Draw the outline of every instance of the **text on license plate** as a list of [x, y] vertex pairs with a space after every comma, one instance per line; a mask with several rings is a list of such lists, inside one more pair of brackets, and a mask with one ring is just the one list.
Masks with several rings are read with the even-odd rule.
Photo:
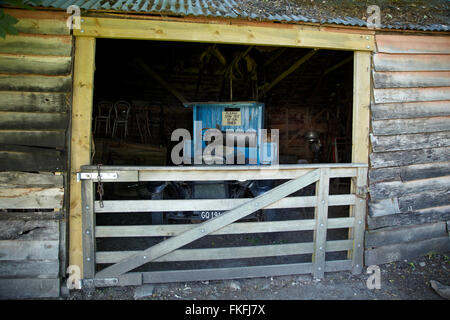
[[201, 219], [205, 219], [205, 220], [214, 218], [222, 214], [224, 212], [222, 211], [201, 211], [200, 215]]

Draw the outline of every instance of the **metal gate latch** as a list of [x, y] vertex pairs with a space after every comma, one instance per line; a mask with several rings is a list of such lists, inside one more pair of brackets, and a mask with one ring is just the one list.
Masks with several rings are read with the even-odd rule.
[[[95, 172], [90, 173], [82, 172], [81, 173], [77, 173], [77, 181], [84, 180], [98, 180], [98, 174], [97, 172], [93, 173]], [[101, 180], [114, 180], [118, 179], [118, 174], [115, 172], [101, 172], [100, 175]]]

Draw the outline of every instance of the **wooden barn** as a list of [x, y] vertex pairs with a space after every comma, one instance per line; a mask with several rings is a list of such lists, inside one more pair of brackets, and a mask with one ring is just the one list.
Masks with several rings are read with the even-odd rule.
[[[374, 1], [156, 0], [94, 0], [66, 1], [44, 0], [32, 10], [3, 5], [3, 12], [16, 18], [17, 33], [0, 40], [0, 298], [58, 297], [70, 288], [258, 277], [305, 273], [321, 279], [328, 272], [349, 270], [361, 274], [363, 267], [408, 259], [432, 252], [450, 252], [450, 26], [448, 1]], [[262, 128], [272, 132], [268, 141], [277, 141], [278, 165], [176, 165], [170, 155], [177, 142], [170, 138], [176, 128], [194, 132], [192, 104], [210, 102], [225, 106], [223, 113], [235, 111], [237, 103], [264, 103]], [[261, 193], [250, 193], [251, 186], [275, 180], [273, 187]], [[377, 11], [367, 11], [371, 4], [379, 5], [379, 25], [368, 27]], [[222, 184], [233, 190], [233, 195], [218, 196]], [[201, 190], [199, 181], [215, 192], [215, 197]], [[194, 220], [198, 211], [204, 220]], [[153, 191], [162, 184], [164, 191]]]

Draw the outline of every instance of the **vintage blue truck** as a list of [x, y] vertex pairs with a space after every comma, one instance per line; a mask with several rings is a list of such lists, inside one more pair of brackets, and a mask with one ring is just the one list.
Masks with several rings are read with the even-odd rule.
[[[186, 161], [184, 165], [202, 166], [207, 165], [270, 165], [278, 163], [278, 146], [277, 139], [267, 139], [267, 131], [263, 130], [264, 122], [264, 104], [257, 102], [216, 102], [212, 103], [189, 103], [184, 106], [193, 110], [193, 140], [184, 141], [185, 147], [183, 156]], [[149, 183], [147, 187], [151, 194], [151, 199], [217, 199], [255, 197], [265, 192], [273, 187], [273, 180], [244, 181], [198, 181]], [[152, 214], [152, 224], [166, 224], [168, 220], [206, 220], [221, 215], [222, 211], [208, 211], [178, 212]], [[258, 212], [250, 217], [271, 220], [271, 210], [263, 210], [267, 212]], [[207, 153], [208, 145], [214, 141], [219, 148], [214, 148], [213, 152]], [[212, 132], [216, 137], [222, 133], [220, 144], [210, 138]]]

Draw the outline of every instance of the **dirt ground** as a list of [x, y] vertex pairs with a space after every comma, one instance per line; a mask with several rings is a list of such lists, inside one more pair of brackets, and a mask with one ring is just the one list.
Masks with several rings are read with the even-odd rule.
[[[341, 300], [445, 300], [430, 287], [430, 280], [434, 280], [446, 285], [450, 285], [450, 252], [445, 254], [430, 253], [411, 261], [403, 261], [380, 265], [381, 277], [381, 289], [368, 289], [367, 282], [369, 275], [366, 267], [361, 275], [353, 275], [349, 272], [342, 272], [326, 273], [323, 280], [316, 280], [310, 275], [299, 275], [259, 278], [229, 280], [157, 284], [140, 287], [113, 287], [79, 290], [71, 290], [69, 295], [63, 299], [73, 300], [212, 300]], [[139, 294], [143, 291], [147, 293], [143, 296]]]

